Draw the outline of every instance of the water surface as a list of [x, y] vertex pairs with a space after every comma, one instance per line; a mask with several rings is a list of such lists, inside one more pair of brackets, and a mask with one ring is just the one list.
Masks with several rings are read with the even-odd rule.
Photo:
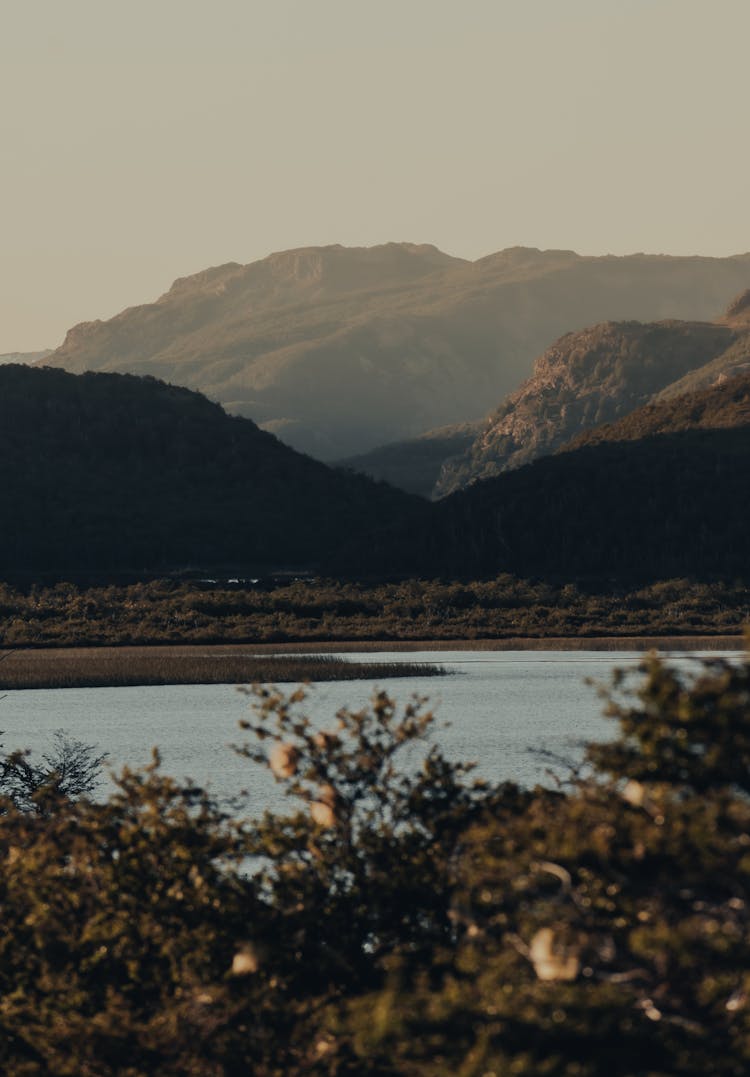
[[[494, 781], [509, 779], [528, 785], [550, 781], [549, 760], [538, 753], [547, 752], [579, 762], [585, 741], [605, 739], [615, 732], [614, 724], [601, 716], [602, 702], [586, 679], [608, 682], [612, 668], [633, 668], [643, 659], [641, 654], [573, 651], [357, 653], [344, 656], [359, 661], [438, 662], [456, 675], [442, 678], [410, 678], [376, 681], [318, 683], [309, 687], [305, 710], [323, 727], [333, 724], [334, 713], [342, 706], [363, 707], [378, 685], [403, 704], [415, 694], [428, 696], [438, 718], [436, 737], [450, 758], [477, 761], [477, 774]], [[4, 749], [29, 748], [36, 752], [49, 749], [55, 729], [64, 728], [70, 735], [109, 753], [110, 767], [140, 767], [149, 762], [152, 747], [158, 746], [166, 773], [207, 784], [220, 797], [249, 790], [252, 811], [279, 805], [279, 791], [266, 773], [236, 755], [229, 746], [245, 739], [237, 724], [247, 713], [250, 700], [232, 685], [177, 686], [11, 691], [0, 700], [0, 727]], [[681, 656], [674, 660], [686, 666], [692, 661]]]

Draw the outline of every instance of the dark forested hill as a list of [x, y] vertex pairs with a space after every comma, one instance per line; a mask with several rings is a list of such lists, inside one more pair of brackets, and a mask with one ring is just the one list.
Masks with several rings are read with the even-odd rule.
[[580, 446], [477, 484], [434, 505], [356, 475], [337, 472], [286, 447], [246, 419], [230, 417], [199, 394], [146, 378], [109, 374], [71, 375], [58, 369], [0, 366], [0, 482], [3, 493], [0, 563], [5, 573], [156, 571], [227, 566], [265, 571], [290, 566], [367, 575], [441, 575], [471, 577], [506, 571], [528, 576], [626, 581], [680, 576], [740, 578], [750, 576], [750, 425], [746, 425], [750, 376], [682, 400], [646, 408]]
[[290, 449], [246, 419], [234, 418], [199, 394], [152, 379], [112, 374], [71, 375], [59, 369], [0, 366], [0, 487], [2, 494], [0, 561], [3, 570], [153, 570], [191, 565], [207, 567], [225, 564], [266, 567], [290, 564], [310, 566], [333, 558], [343, 542], [365, 542], [377, 550], [379, 532], [424, 510], [420, 501], [359, 476], [340, 474]]
[[750, 254], [724, 259], [648, 256], [585, 258], [571, 252], [511, 248], [471, 263], [451, 257], [428, 245], [394, 243], [372, 248], [323, 247], [282, 252], [248, 265], [228, 264], [179, 280], [157, 301], [123, 311], [112, 319], [76, 325], [48, 361], [71, 371], [104, 370], [152, 375], [202, 391], [234, 413], [248, 416], [298, 448], [330, 461], [485, 414], [529, 375], [534, 357], [563, 333], [609, 319], [714, 318], [750, 278]]
[[687, 429], [618, 441], [605, 441], [555, 455], [475, 484], [435, 504], [428, 528], [402, 536], [399, 550], [388, 557], [392, 564], [398, 556], [401, 571], [469, 578], [505, 573], [556, 579], [586, 579], [622, 583], [688, 576], [700, 579], [750, 578], [750, 425], [722, 429]]

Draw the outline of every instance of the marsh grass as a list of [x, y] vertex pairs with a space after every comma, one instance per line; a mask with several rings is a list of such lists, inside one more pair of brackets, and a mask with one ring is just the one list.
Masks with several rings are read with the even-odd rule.
[[424, 677], [446, 674], [445, 668], [434, 664], [396, 663], [366, 663], [346, 660], [333, 655], [254, 655], [215, 649], [167, 648], [81, 649], [68, 651], [11, 651], [0, 655], [0, 689], [111, 687], [177, 684], [244, 684], [270, 682], [281, 683], [310, 681], [379, 680], [402, 677]]

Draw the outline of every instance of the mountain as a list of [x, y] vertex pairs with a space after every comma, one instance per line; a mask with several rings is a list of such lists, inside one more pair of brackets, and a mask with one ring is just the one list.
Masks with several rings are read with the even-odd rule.
[[604, 320], [684, 318], [710, 319], [750, 280], [750, 254], [721, 259], [636, 255], [625, 257], [581, 257], [573, 252], [512, 248], [470, 263], [426, 245], [394, 243], [372, 248], [321, 247], [282, 252], [246, 266], [232, 263], [180, 279], [156, 302], [128, 309], [110, 320], [78, 324], [47, 361], [73, 372], [96, 370], [149, 374], [201, 391], [233, 413], [248, 416], [295, 447], [332, 461], [391, 442], [412, 438], [435, 427], [474, 420], [528, 376], [534, 356], [564, 332]]
[[362, 543], [373, 549], [395, 521], [416, 520], [427, 506], [423, 502], [362, 477], [338, 473], [286, 446], [247, 419], [232, 417], [198, 393], [149, 378], [101, 373], [73, 375], [58, 369], [11, 365], [0, 367], [0, 485], [3, 491], [3, 524], [0, 530], [0, 563], [5, 571], [165, 570], [179, 567], [232, 565], [260, 569], [335, 563], [337, 551], [345, 543]]
[[444, 496], [477, 481], [520, 466], [552, 452], [584, 431], [612, 422], [647, 403], [669, 400], [724, 382], [750, 370], [750, 288], [738, 296], [716, 322], [607, 323], [564, 335], [535, 361], [533, 374], [492, 413], [464, 455], [447, 460], [437, 481], [433, 496]]
[[463, 454], [473, 443], [483, 423], [481, 419], [471, 422], [442, 427], [425, 433], [415, 438], [382, 446], [363, 454], [338, 461], [336, 466], [365, 475], [411, 493], [429, 499], [446, 461], [455, 456]]
[[737, 331], [723, 325], [671, 321], [652, 324], [629, 323], [606, 323], [564, 336], [544, 352], [536, 362], [532, 376], [493, 413], [464, 457], [446, 463], [437, 485], [437, 495], [444, 495], [478, 480], [510, 470], [548, 454], [578, 434], [581, 430], [612, 421], [647, 402], [660, 390], [678, 381], [685, 373], [700, 368], [727, 351], [737, 341]]

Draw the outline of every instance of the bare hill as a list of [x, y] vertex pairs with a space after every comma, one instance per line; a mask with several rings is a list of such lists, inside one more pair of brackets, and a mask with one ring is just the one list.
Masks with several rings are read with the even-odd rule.
[[390, 244], [373, 248], [325, 247], [283, 252], [249, 265], [228, 264], [181, 279], [156, 302], [129, 309], [107, 321], [76, 325], [48, 362], [71, 371], [100, 370], [148, 374], [200, 390], [235, 414], [247, 415], [294, 446], [326, 459], [335, 459], [483, 414], [529, 374], [533, 357], [563, 332], [606, 319], [713, 318], [750, 278], [750, 254], [721, 259], [635, 255], [627, 257], [581, 257], [572, 252], [515, 248], [469, 263], [426, 245]]

